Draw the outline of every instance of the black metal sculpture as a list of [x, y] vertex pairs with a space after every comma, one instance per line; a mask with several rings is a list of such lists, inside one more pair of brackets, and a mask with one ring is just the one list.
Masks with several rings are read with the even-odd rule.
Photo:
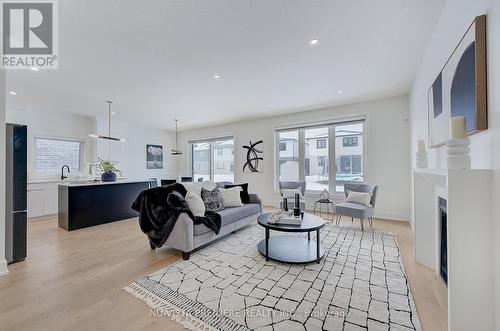
[[244, 145], [243, 148], [247, 149], [247, 160], [243, 167], [243, 171], [245, 171], [246, 167], [248, 167], [250, 172], [259, 172], [259, 160], [263, 160], [263, 158], [257, 155], [259, 154], [263, 154], [263, 151], [256, 148], [257, 145], [262, 144], [264, 144], [262, 140], [253, 143], [249, 140], [249, 145]]

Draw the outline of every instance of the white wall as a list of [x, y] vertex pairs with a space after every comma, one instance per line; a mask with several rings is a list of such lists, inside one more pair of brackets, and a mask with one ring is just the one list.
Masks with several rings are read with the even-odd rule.
[[4, 275], [8, 273], [7, 264], [5, 257], [5, 165], [6, 153], [5, 149], [6, 145], [5, 135], [6, 101], [6, 77], [5, 70], [0, 70], [0, 276]]
[[[13, 123], [27, 125], [27, 132], [28, 142], [27, 147], [28, 159], [28, 176], [29, 180], [38, 178], [34, 172], [34, 141], [35, 137], [70, 138], [84, 141], [84, 166], [95, 159], [95, 142], [88, 136], [91, 132], [95, 131], [92, 117], [59, 112], [54, 112], [31, 110], [8, 109], [7, 111], [7, 123]], [[74, 169], [70, 175], [75, 175]], [[50, 176], [55, 178], [59, 174]], [[88, 172], [87, 167], [84, 170]]]
[[[490, 133], [492, 142], [489, 151], [493, 156], [494, 179], [493, 184], [492, 201], [496, 202], [500, 201], [500, 95], [498, 92], [500, 89], [500, 0], [494, 0], [491, 8], [489, 12], [489, 19], [488, 30], [489, 36], [488, 41], [489, 53], [489, 110], [490, 114], [489, 118], [490, 122]], [[496, 320], [495, 322], [496, 330], [500, 330], [500, 294], [500, 203], [494, 203], [492, 213], [494, 215], [492, 236], [494, 245], [493, 250], [493, 254], [495, 273], [494, 277], [495, 281], [495, 302]]]
[[[125, 143], [101, 140], [97, 140], [97, 156], [103, 159], [108, 159], [119, 162], [119, 167], [123, 172], [123, 176], [130, 179], [135, 179], [142, 180], [150, 178], [165, 179], [176, 179], [178, 172], [178, 160], [169, 153], [175, 144], [175, 133], [162, 130], [135, 125], [117, 120], [113, 120], [111, 132], [112, 136], [128, 139]], [[146, 169], [146, 144], [163, 145], [163, 169]], [[108, 135], [108, 123], [107, 118], [97, 118], [97, 131], [99, 134]]]
[[[279, 126], [301, 124], [351, 116], [367, 114], [366, 127], [366, 182], [380, 185], [376, 211], [378, 217], [402, 220], [409, 220], [410, 214], [410, 161], [409, 154], [408, 97], [396, 97], [351, 105], [255, 120], [181, 132], [179, 136], [179, 145], [184, 153], [180, 162], [180, 168], [183, 175], [190, 175], [189, 154], [188, 140], [195, 139], [220, 136], [234, 133], [235, 139], [235, 182], [250, 182], [249, 190], [259, 194], [267, 205], [279, 205], [279, 195], [274, 186], [275, 153], [274, 138], [274, 128]], [[241, 146], [257, 139], [264, 139], [264, 158], [263, 173], [243, 173], [242, 168], [245, 158], [245, 151]]]
[[[448, 0], [444, 6], [442, 14], [436, 26], [410, 93], [410, 107], [412, 156], [415, 151], [415, 140], [420, 139], [427, 139], [427, 91], [430, 86], [475, 16], [487, 14], [488, 99], [489, 130], [471, 137], [471, 156], [473, 168], [485, 168], [494, 169], [493, 201], [500, 201], [500, 96], [498, 92], [500, 88], [500, 0]], [[495, 295], [495, 312], [500, 311], [500, 216], [500, 203], [495, 203], [492, 207], [492, 214], [497, 216], [492, 220], [493, 252], [493, 263], [495, 267], [495, 283], [494, 287]], [[429, 167], [446, 168], [444, 147], [430, 150]], [[500, 314], [496, 314], [496, 330], [500, 330]]]

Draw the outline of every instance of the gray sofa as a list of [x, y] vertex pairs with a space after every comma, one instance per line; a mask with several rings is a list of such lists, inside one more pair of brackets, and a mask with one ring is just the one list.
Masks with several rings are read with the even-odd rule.
[[[173, 248], [181, 251], [184, 260], [189, 259], [191, 252], [196, 249], [212, 242], [243, 227], [256, 222], [257, 218], [262, 212], [262, 202], [256, 194], [249, 194], [250, 198], [250, 202], [240, 207], [228, 208], [218, 212], [221, 216], [221, 228], [219, 234], [216, 235], [213, 231], [202, 224], [194, 225], [192, 220], [186, 213], [182, 213], [179, 217], [173, 229], [163, 247]], [[218, 187], [224, 187], [227, 182], [216, 183]]]

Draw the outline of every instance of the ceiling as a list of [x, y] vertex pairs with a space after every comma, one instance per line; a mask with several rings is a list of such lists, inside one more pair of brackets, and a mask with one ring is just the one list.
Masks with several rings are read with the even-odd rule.
[[[173, 118], [179, 118], [180, 130], [254, 118], [321, 108], [408, 93], [425, 48], [441, 10], [444, 0], [329, 0], [148, 0], [65, 0], [60, 2], [59, 70], [21, 71], [7, 71], [7, 88], [18, 95], [8, 95], [8, 107], [25, 110], [63, 111], [86, 115], [106, 115], [105, 100], [113, 100], [118, 119], [166, 129], [174, 128]], [[317, 45], [309, 45], [312, 39], [318, 39]]]

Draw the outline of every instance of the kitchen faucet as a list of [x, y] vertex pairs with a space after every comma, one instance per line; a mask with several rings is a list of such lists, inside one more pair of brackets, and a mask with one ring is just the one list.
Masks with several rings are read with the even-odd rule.
[[63, 180], [68, 177], [64, 175], [64, 168], [67, 168], [68, 173], [70, 173], [70, 169], [68, 165], [63, 165], [61, 169], [61, 180]]

